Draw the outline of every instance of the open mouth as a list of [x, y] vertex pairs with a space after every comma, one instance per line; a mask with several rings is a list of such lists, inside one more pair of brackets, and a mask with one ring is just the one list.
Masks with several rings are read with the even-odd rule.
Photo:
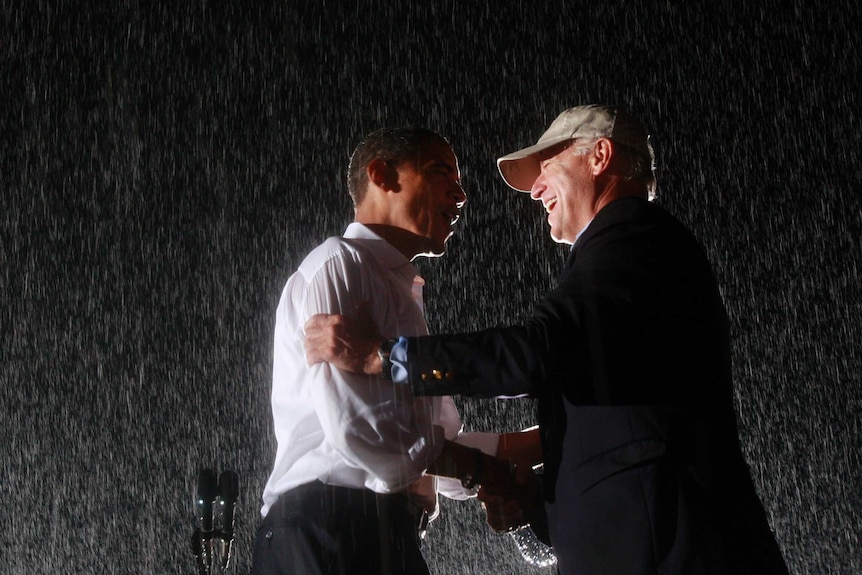
[[450, 226], [454, 226], [457, 221], [459, 220], [460, 216], [458, 212], [448, 212], [448, 211], [443, 213], [444, 217], [449, 220], [448, 221]]
[[553, 209], [557, 202], [557, 198], [553, 198], [548, 201], [548, 202], [544, 204], [544, 206], [547, 212], [550, 213]]

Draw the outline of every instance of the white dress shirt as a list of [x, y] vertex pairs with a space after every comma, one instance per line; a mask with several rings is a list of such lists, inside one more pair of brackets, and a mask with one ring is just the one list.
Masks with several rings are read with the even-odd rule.
[[[427, 335], [422, 296], [424, 281], [404, 255], [361, 223], [351, 223], [342, 238], [331, 237], [311, 252], [286, 284], [277, 310], [274, 343], [272, 405], [275, 433], [278, 445], [274, 467], [264, 491], [262, 512], [264, 516], [280, 494], [315, 479], [330, 485], [368, 489], [381, 493], [411, 490], [431, 491], [436, 503], [433, 479], [427, 476], [417, 483], [426, 468], [439, 456], [446, 438], [495, 454], [498, 435], [487, 433], [461, 433], [462, 423], [451, 397], [413, 398], [408, 386], [393, 384], [374, 376], [343, 372], [326, 363], [307, 366], [303, 341], [303, 326], [313, 314], [329, 312], [356, 318], [361, 307], [366, 307], [383, 337]], [[460, 500], [473, 494], [462, 489], [457, 481], [440, 479], [438, 488], [443, 494]]]

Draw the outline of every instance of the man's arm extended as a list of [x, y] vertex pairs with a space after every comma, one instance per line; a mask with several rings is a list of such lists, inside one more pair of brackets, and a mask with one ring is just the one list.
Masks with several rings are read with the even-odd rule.
[[[515, 465], [530, 467], [541, 461], [541, 449], [539, 445], [537, 429], [502, 435], [496, 458], [447, 440], [441, 456], [426, 470], [431, 474], [459, 479], [467, 485], [480, 484], [488, 493], [510, 494], [517, 490], [512, 471]], [[339, 369], [356, 373], [377, 374], [382, 373], [382, 362], [378, 352], [383, 339], [358, 325], [359, 320], [352, 320], [340, 315], [319, 314], [310, 318], [305, 325], [305, 340], [306, 358], [309, 365], [327, 361]]]

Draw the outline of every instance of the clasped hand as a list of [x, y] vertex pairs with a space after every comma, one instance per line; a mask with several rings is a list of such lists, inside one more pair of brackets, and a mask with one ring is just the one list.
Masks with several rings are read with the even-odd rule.
[[540, 489], [540, 482], [534, 471], [528, 466], [516, 466], [513, 471], [506, 473], [509, 477], [503, 480], [498, 479], [489, 481], [483, 481], [477, 497], [481, 501], [486, 512], [487, 521], [492, 530], [499, 532], [509, 532], [530, 524], [541, 512], [542, 503]]
[[[304, 325], [306, 358], [308, 365], [327, 362], [342, 370], [357, 373], [376, 374], [381, 372], [381, 364], [377, 352], [383, 339], [367, 307], [363, 306], [359, 309], [356, 319], [338, 314], [315, 314]], [[528, 524], [541, 513], [542, 504], [538, 478], [529, 465], [518, 465], [511, 469], [500, 460], [501, 465], [486, 470], [477, 496], [485, 509], [489, 526], [496, 532], [509, 532]]]

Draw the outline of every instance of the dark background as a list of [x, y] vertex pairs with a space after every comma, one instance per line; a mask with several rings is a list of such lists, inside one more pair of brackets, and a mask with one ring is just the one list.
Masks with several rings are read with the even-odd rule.
[[[262, 491], [275, 454], [268, 398], [274, 311], [283, 284], [310, 248], [344, 228], [352, 216], [343, 181], [349, 153], [364, 134], [383, 126], [422, 124], [449, 136], [460, 159], [470, 201], [446, 258], [423, 262], [429, 323], [434, 332], [461, 331], [520, 320], [555, 279], [566, 251], [549, 240], [541, 207], [506, 188], [496, 173], [494, 158], [534, 142], [554, 117], [568, 106], [592, 102], [621, 104], [643, 120], [652, 134], [659, 165], [659, 202], [695, 231], [713, 261], [732, 319], [737, 403], [742, 444], [780, 545], [794, 574], [853, 574], [861, 571], [862, 480], [860, 476], [862, 301], [859, 263], [862, 234], [858, 2], [713, 2], [710, 8], [680, 3], [515, 2], [254, 2], [242, 10], [210, 2], [1, 2], [0, 7], [0, 131], [2, 207], [0, 214], [0, 430], [0, 570], [4, 573], [194, 573], [188, 542], [194, 526], [192, 500], [198, 468], [234, 469], [241, 477], [235, 573], [247, 573]], [[549, 573], [523, 565], [510, 539], [488, 532], [476, 503], [447, 503], [426, 544], [433, 573]], [[533, 423], [531, 402], [458, 401], [469, 429], [514, 430]]]

